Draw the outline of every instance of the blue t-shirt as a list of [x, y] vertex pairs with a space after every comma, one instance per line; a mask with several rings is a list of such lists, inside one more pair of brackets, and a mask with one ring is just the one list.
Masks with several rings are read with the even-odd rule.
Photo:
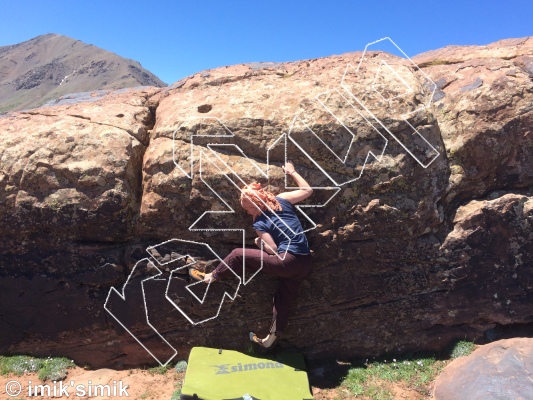
[[253, 228], [262, 232], [269, 233], [277, 246], [278, 253], [287, 252], [294, 254], [309, 254], [310, 251], [307, 239], [293, 204], [283, 198], [276, 196], [276, 198], [282, 207], [282, 211], [277, 211], [275, 214], [269, 211], [265, 211], [256, 218], [253, 224]]

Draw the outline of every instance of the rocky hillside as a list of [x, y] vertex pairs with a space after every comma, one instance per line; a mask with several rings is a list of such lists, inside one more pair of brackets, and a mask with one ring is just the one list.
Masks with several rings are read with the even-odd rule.
[[46, 34], [18, 44], [0, 47], [0, 112], [33, 108], [40, 106], [51, 100], [56, 99], [66, 94], [84, 92], [99, 89], [113, 90], [139, 86], [151, 86], [162, 87], [167, 86], [154, 75], [142, 67], [138, 62], [123, 58], [113, 53], [65, 36], [54, 34]]
[[[93, 93], [89, 102], [70, 103], [9, 114], [0, 119], [0, 353], [63, 355], [93, 367], [137, 365], [155, 360], [127, 331], [162, 361], [172, 357], [175, 349], [183, 359], [194, 345], [244, 350], [250, 330], [266, 333], [276, 281], [261, 274], [240, 288], [238, 279], [211, 285], [202, 305], [186, 287], [188, 280], [180, 269], [193, 258], [199, 265], [242, 245], [242, 233], [226, 229], [246, 229], [246, 245], [254, 246], [250, 218], [239, 209], [237, 183], [258, 179], [277, 192], [287, 187], [280, 167], [287, 157], [316, 189], [305, 209], [309, 240], [314, 253], [314, 269], [303, 285], [281, 345], [305, 352], [309, 357], [365, 356], [389, 352], [442, 348], [454, 339], [494, 339], [504, 327], [526, 326], [533, 322], [533, 38], [522, 38], [480, 46], [444, 48], [413, 58], [418, 65], [385, 53], [361, 52], [283, 64], [248, 64], [203, 71], [163, 89], [157, 87]], [[216, 317], [224, 291], [233, 296], [238, 288], [234, 301], [227, 299]], [[195, 286], [197, 298], [203, 298], [205, 287]]]

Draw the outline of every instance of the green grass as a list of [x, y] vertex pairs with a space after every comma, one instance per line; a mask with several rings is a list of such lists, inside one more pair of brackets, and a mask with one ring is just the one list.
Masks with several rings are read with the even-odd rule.
[[394, 397], [392, 393], [381, 385], [377, 384], [370, 384], [365, 391], [365, 395], [375, 400], [394, 400]]
[[167, 363], [167, 365], [150, 368], [146, 371], [150, 374], [153, 375], [159, 374], [161, 375], [165, 375], [170, 368], [170, 367]]
[[176, 390], [172, 393], [171, 398], [170, 400], [179, 400], [180, 398], [182, 386], [183, 381], [177, 381], [175, 385]]
[[178, 362], [177, 363], [175, 367], [176, 372], [179, 373], [186, 372], [187, 366], [188, 366], [187, 361], [183, 360]]
[[407, 388], [416, 391], [425, 396], [429, 395], [429, 386], [444, 367], [453, 359], [470, 354], [475, 348], [475, 344], [467, 341], [458, 341], [445, 356], [449, 359], [438, 359], [434, 356], [413, 355], [389, 356], [371, 362], [365, 361], [363, 365], [349, 369], [348, 373], [342, 382], [340, 386], [348, 389], [354, 396], [365, 396], [375, 400], [390, 400], [394, 397], [389, 388], [390, 383], [401, 383]]
[[378, 400], [385, 400], [392, 399], [393, 395], [387, 388], [387, 382], [402, 382], [409, 388], [427, 395], [427, 385], [434, 379], [445, 363], [437, 360], [433, 357], [423, 357], [419, 358], [413, 357], [407, 357], [405, 358], [392, 358], [367, 362], [363, 366], [350, 369], [341, 385], [346, 387], [355, 395], [363, 395]]
[[475, 349], [475, 344], [471, 342], [465, 341], [460, 341], [456, 343], [451, 352], [450, 357], [454, 359], [462, 356], [466, 356], [472, 353]]
[[37, 372], [39, 377], [42, 381], [51, 380], [61, 380], [65, 378], [67, 374], [67, 369], [74, 367], [76, 365], [71, 361], [64, 357], [52, 358], [41, 358], [26, 356], [0, 356], [0, 374], [3, 375], [15, 374], [19, 376], [23, 375], [24, 373]]
[[[171, 367], [168, 363], [167, 365], [154, 367], [147, 370], [147, 372], [153, 375], [157, 374], [164, 375], [171, 369]], [[178, 373], [185, 372], [187, 368], [187, 361], [183, 360], [176, 363], [175, 367], [175, 371]]]
[[181, 388], [178, 388], [172, 393], [171, 400], [180, 400], [181, 394]]
[[[179, 400], [181, 395], [181, 391], [183, 382], [180, 380], [178, 380], [175, 385], [175, 389], [172, 395], [170, 400]], [[184, 360], [178, 361], [175, 366], [175, 371], [178, 373], [182, 373], [186, 372], [187, 366], [187, 361]]]

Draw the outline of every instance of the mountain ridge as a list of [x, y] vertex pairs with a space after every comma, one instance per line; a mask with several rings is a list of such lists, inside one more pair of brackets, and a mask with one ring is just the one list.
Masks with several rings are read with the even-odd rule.
[[102, 89], [114, 90], [132, 87], [145, 86], [166, 87], [165, 83], [135, 60], [125, 58], [101, 48], [63, 35], [48, 33], [20, 43], [0, 47], [0, 112], [13, 111], [38, 107], [53, 99], [58, 98], [66, 94], [83, 92]]

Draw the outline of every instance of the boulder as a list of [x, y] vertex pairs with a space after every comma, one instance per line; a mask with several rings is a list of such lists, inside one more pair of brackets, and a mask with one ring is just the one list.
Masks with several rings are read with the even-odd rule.
[[448, 364], [437, 378], [435, 384], [433, 394], [435, 400], [489, 400], [503, 399], [524, 400], [533, 398], [532, 372], [533, 366], [533, 338], [514, 338], [498, 341], [482, 346], [466, 357], [461, 357]]
[[73, 102], [0, 117], [0, 237], [1, 353], [61, 354], [94, 367], [132, 366], [170, 359], [177, 351], [183, 359], [194, 345], [245, 350], [249, 331], [267, 332], [271, 316], [271, 297], [277, 281], [260, 275], [240, 287], [238, 278], [210, 287], [207, 297], [201, 285], [188, 290], [184, 266], [194, 262], [201, 268], [242, 244], [254, 246], [250, 220], [239, 207], [237, 186], [256, 179], [275, 192], [291, 189], [280, 167], [288, 157], [315, 189], [302, 217], [314, 255], [314, 268], [301, 289], [282, 343], [314, 357], [361, 356], [416, 350], [438, 350], [455, 338], [481, 339], [499, 327], [530, 324], [533, 298], [533, 139], [533, 84], [524, 58], [533, 53], [533, 39], [527, 38], [477, 47], [445, 49], [413, 58], [420, 68], [405, 59], [379, 52], [354, 53], [290, 63], [253, 63], [219, 68], [195, 74], [167, 88], [144, 88], [96, 94], [97, 100]]

